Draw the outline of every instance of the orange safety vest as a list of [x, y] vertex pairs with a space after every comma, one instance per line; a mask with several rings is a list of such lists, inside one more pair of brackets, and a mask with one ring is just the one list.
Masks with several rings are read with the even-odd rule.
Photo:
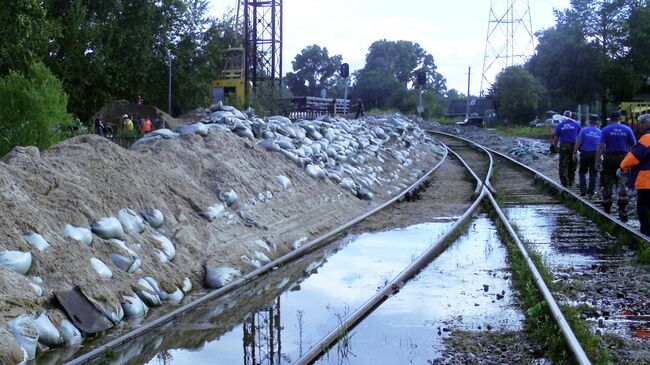
[[150, 119], [146, 118], [144, 121], [141, 125], [141, 131], [144, 133], [148, 133], [152, 131], [152, 127]]

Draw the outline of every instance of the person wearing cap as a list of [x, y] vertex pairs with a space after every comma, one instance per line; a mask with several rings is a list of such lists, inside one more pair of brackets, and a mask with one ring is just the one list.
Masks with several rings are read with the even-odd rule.
[[134, 129], [134, 125], [132, 121], [127, 114], [124, 114], [122, 118], [123, 118], [123, 125], [126, 131], [133, 131]]
[[[578, 161], [578, 151], [580, 152], [579, 159], [579, 176], [580, 192], [581, 196], [588, 195], [591, 199], [594, 195], [597, 172], [595, 162], [595, 157], [601, 138], [601, 130], [597, 127], [600, 119], [595, 114], [589, 117], [589, 125], [579, 131], [577, 140], [574, 146], [573, 155], [574, 161]], [[589, 175], [589, 183], [587, 187], [587, 172]]]
[[577, 121], [570, 119], [571, 111], [564, 111], [564, 118], [555, 128], [552, 144], [556, 149], [559, 141], [559, 152], [560, 156], [559, 163], [559, 175], [562, 186], [569, 187], [574, 184], [575, 180], [576, 162], [573, 158], [573, 151], [581, 126]]
[[[636, 140], [633, 131], [627, 126], [620, 124], [620, 113], [616, 112], [610, 116], [610, 120], [608, 125], [602, 129], [600, 144], [595, 157], [597, 170], [601, 171], [603, 187], [602, 189], [603, 207], [604, 211], [609, 214], [613, 203], [613, 192], [616, 191], [619, 217], [621, 221], [626, 222], [628, 218], [626, 209], [628, 201], [627, 192], [623, 177], [619, 172], [620, 165], [630, 148], [636, 144]], [[600, 159], [604, 153], [604, 159]]]
[[633, 188], [637, 190], [637, 212], [640, 224], [640, 232], [646, 235], [650, 235], [650, 114], [643, 114], [638, 119], [638, 130], [640, 137], [638, 143], [626, 155], [620, 165], [620, 169], [630, 173], [630, 177], [628, 180], [628, 186], [633, 184]]

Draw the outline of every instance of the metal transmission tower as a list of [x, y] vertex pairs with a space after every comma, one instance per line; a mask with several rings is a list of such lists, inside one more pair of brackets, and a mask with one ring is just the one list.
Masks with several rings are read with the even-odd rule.
[[237, 11], [237, 25], [243, 27], [246, 81], [251, 83], [256, 88], [261, 81], [270, 81], [280, 85], [282, 81], [282, 29], [283, 23], [282, 0], [251, 1], [239, 0]]
[[500, 70], [507, 67], [524, 63], [534, 50], [534, 39], [529, 0], [491, 0], [490, 7], [486, 42], [480, 92], [484, 94], [484, 86], [488, 89], [491, 85], [490, 78], [495, 76]]

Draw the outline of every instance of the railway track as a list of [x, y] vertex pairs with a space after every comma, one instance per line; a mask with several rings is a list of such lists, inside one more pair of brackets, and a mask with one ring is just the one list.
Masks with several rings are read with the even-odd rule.
[[[313, 363], [337, 342], [346, 337], [353, 327], [365, 319], [387, 299], [395, 295], [406, 285], [407, 281], [416, 275], [433, 260], [465, 230], [472, 216], [476, 214], [482, 203], [489, 201], [502, 226], [519, 249], [534, 277], [537, 285], [558, 324], [576, 362], [587, 365], [590, 361], [566, 320], [560, 307], [552, 297], [569, 298], [565, 292], [553, 293], [548, 288], [519, 235], [536, 235], [525, 230], [525, 223], [512, 217], [517, 215], [509, 207], [541, 207], [558, 205], [562, 202], [580, 206], [584, 215], [613, 224], [609, 229], [616, 235], [624, 236], [631, 242], [646, 242], [644, 237], [637, 231], [625, 226], [605, 215], [594, 204], [563, 188], [549, 179], [497, 153], [450, 135], [436, 134], [437, 138], [448, 146], [451, 154], [466, 167], [475, 184], [474, 199], [464, 214], [453, 223], [450, 228], [402, 271], [383, 286], [370, 298], [344, 318], [339, 318], [340, 323], [323, 338], [310, 346], [295, 363]], [[218, 298], [227, 298], [266, 274], [274, 271], [293, 260], [301, 260], [302, 256], [312, 254], [318, 248], [353, 225], [389, 206], [405, 196], [414, 194], [423, 183], [441, 166], [441, 162], [425, 176], [395, 199], [352, 222], [304, 246], [302, 251], [295, 251], [280, 262], [274, 262], [251, 273], [227, 287], [211, 293], [171, 312], [148, 324], [121, 336], [68, 363], [75, 364], [96, 360], [101, 355], [184, 316], [188, 312]], [[611, 234], [608, 239], [617, 242]], [[540, 190], [547, 192], [540, 195]]]

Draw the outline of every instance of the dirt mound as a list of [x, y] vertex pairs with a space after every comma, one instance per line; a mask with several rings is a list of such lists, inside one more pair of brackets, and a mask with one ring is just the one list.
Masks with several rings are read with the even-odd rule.
[[[20, 353], [10, 333], [8, 322], [20, 314], [35, 315], [44, 309], [60, 313], [52, 293], [77, 286], [102, 309], [112, 313], [120, 312], [124, 297], [142, 289], [137, 280], [146, 277], [153, 277], [167, 293], [182, 287], [187, 277], [198, 290], [204, 287], [206, 266], [226, 265], [245, 272], [252, 270], [260, 252], [272, 260], [293, 249], [296, 241], [312, 238], [383, 202], [436, 163], [439, 157], [431, 143], [404, 144], [394, 140], [366, 157], [368, 166], [381, 166], [377, 184], [372, 186], [373, 200], [361, 200], [331, 180], [310, 177], [304, 169], [282, 154], [268, 152], [248, 139], [227, 130], [212, 128], [207, 135], [185, 134], [173, 139], [158, 139], [143, 143], [132, 150], [126, 150], [99, 136], [85, 135], [69, 139], [41, 153], [33, 147], [17, 148], [0, 161], [0, 210], [6, 213], [0, 215], [0, 253], [5, 250], [28, 252], [32, 254], [32, 264], [26, 276], [0, 268], [3, 283], [0, 287], [0, 363], [13, 364]], [[65, 226], [88, 227], [106, 217], [116, 217], [123, 207], [139, 213], [151, 207], [165, 214], [161, 228], [146, 227], [142, 233], [127, 231], [122, 243], [94, 235], [90, 246], [75, 241], [63, 234]], [[237, 203], [225, 208], [225, 215], [208, 220], [202, 215], [212, 206], [222, 203], [218, 194], [232, 189], [238, 195]], [[141, 269], [131, 273], [120, 269], [111, 261], [113, 253], [129, 257], [131, 251], [141, 260]], [[136, 113], [141, 106], [125, 102], [115, 102], [100, 111], [106, 116]], [[51, 246], [44, 251], [35, 250], [23, 237], [32, 232], [40, 234]], [[91, 258], [100, 259], [112, 272], [111, 278], [103, 278], [91, 265]], [[174, 246], [175, 256], [166, 258], [160, 235], [168, 238]], [[287, 177], [294, 185], [287, 190], [275, 181], [278, 174]], [[404, 165], [404, 157], [397, 151], [409, 151], [413, 164]], [[32, 283], [43, 290], [42, 296], [37, 295]], [[266, 243], [267, 248], [260, 248], [260, 242]]]

